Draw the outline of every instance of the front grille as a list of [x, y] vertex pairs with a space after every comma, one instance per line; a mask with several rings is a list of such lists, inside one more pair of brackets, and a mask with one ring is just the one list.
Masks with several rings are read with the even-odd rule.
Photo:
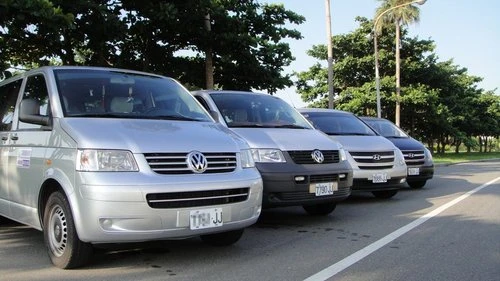
[[322, 163], [318, 163], [313, 160], [312, 155], [312, 150], [308, 151], [287, 151], [290, 156], [295, 163], [298, 164], [325, 164], [338, 163], [339, 161], [339, 151], [337, 150], [329, 150], [321, 151], [324, 157], [324, 161]]
[[329, 174], [325, 175], [312, 175], [311, 174], [309, 183], [318, 183], [329, 182], [333, 182], [338, 180], [338, 175], [334, 174]]
[[310, 193], [306, 191], [288, 192], [278, 192], [270, 194], [270, 200], [279, 202], [296, 201], [312, 200], [316, 199], [335, 198], [347, 196], [351, 193], [351, 187], [339, 187], [338, 191], [335, 191], [333, 195], [323, 196], [317, 197], [314, 193]]
[[406, 164], [410, 166], [423, 165], [425, 162], [425, 154], [423, 150], [406, 150], [402, 151]]
[[392, 168], [394, 164], [395, 156], [393, 151], [373, 152], [356, 152], [348, 151], [352, 157], [357, 163], [359, 169], [372, 169], [377, 170], [384, 169], [388, 169]]
[[[151, 169], [155, 172], [161, 174], [192, 174], [194, 173], [188, 166], [186, 159], [187, 153], [145, 153], [144, 155]], [[236, 153], [202, 153], [206, 158], [208, 163], [206, 171], [203, 173], [225, 173], [235, 171], [237, 164]]]
[[157, 193], [147, 194], [146, 197], [148, 205], [153, 208], [174, 208], [197, 207], [226, 204], [242, 202], [248, 199], [249, 193], [249, 188], [236, 188], [238, 189], [215, 190], [203, 191], [183, 192], [161, 193]]

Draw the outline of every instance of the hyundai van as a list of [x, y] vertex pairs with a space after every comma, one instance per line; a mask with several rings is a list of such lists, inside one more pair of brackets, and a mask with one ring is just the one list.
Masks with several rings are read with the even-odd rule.
[[206, 109], [217, 113], [220, 122], [246, 140], [251, 148], [253, 159], [263, 179], [263, 208], [291, 206], [302, 206], [305, 211], [312, 215], [327, 215], [335, 209], [337, 203], [347, 198], [351, 194], [352, 178], [352, 169], [346, 159], [345, 153], [341, 145], [315, 129], [311, 125], [297, 110], [281, 99], [268, 94], [242, 91], [217, 91], [204, 90], [191, 92]]
[[407, 183], [411, 188], [418, 189], [424, 187], [427, 181], [433, 178], [434, 172], [434, 165], [432, 155], [429, 149], [424, 146], [424, 144], [413, 138], [389, 120], [383, 118], [367, 117], [360, 117], [364, 121], [380, 134], [392, 142], [402, 151], [408, 168], [407, 173]]
[[406, 167], [402, 153], [395, 145], [382, 136], [378, 134], [371, 128], [356, 116], [349, 112], [339, 110], [325, 109], [304, 108], [299, 110], [316, 128], [322, 131], [335, 140], [341, 143], [346, 151], [347, 158], [353, 168], [353, 192], [371, 192], [376, 198], [390, 198], [396, 195], [406, 179]]
[[261, 212], [263, 181], [254, 163], [251, 150], [245, 141], [214, 120], [183, 86], [173, 79], [157, 75], [123, 69], [67, 66], [63, 67], [42, 67], [8, 79], [0, 83], [1, 146], [0, 163], [0, 215], [42, 231], [51, 261], [60, 268], [72, 268], [84, 265], [92, 254], [93, 245], [104, 243], [119, 243], [182, 238], [200, 236], [203, 241], [216, 245], [229, 245], [239, 240], [245, 228], [256, 222]]

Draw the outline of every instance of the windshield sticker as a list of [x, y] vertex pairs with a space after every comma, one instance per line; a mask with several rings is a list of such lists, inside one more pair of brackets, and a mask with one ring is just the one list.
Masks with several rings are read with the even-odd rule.
[[20, 149], [18, 153], [17, 160], [17, 167], [25, 168], [29, 168], [30, 167], [30, 163], [32, 150], [30, 149]]

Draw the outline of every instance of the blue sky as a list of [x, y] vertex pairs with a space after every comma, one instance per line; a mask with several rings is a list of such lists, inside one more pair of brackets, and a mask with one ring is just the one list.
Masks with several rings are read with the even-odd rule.
[[[455, 64], [468, 69], [468, 74], [482, 77], [483, 81], [477, 86], [486, 90], [493, 90], [497, 88], [495, 92], [500, 95], [500, 1], [496, 0], [429, 0], [420, 7], [420, 22], [409, 26], [410, 36], [417, 36], [421, 39], [432, 39], [436, 45], [436, 51], [441, 62], [452, 58]], [[303, 24], [291, 26], [302, 33], [304, 39], [290, 41], [291, 50], [296, 59], [285, 71], [289, 73], [293, 71], [305, 71], [316, 62], [305, 53], [314, 45], [327, 43], [325, 0], [260, 0], [259, 3], [282, 3], [286, 8], [304, 16], [306, 20]], [[330, 0], [332, 35], [342, 34], [350, 32], [357, 28], [356, 16], [372, 18], [380, 2], [376, 0]], [[277, 93], [277, 95], [297, 107], [301, 107], [305, 105], [295, 91], [294, 87]]]

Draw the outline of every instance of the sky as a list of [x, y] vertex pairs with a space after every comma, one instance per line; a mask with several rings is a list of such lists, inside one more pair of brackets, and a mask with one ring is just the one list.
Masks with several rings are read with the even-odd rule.
[[[495, 90], [495, 93], [500, 94], [500, 1], [496, 0], [428, 0], [420, 7], [420, 22], [407, 27], [411, 37], [417, 37], [423, 40], [432, 39], [436, 46], [435, 52], [441, 61], [453, 59], [454, 64], [467, 69], [469, 75], [482, 77], [483, 81], [477, 85], [484, 90]], [[282, 3], [286, 9], [291, 10], [305, 17], [306, 21], [299, 25], [291, 25], [287, 27], [296, 29], [302, 33], [303, 39], [288, 41], [293, 55], [297, 59], [288, 67], [284, 69], [285, 73], [305, 71], [316, 62], [305, 53], [314, 45], [327, 44], [326, 0], [259, 0], [259, 3]], [[330, 0], [330, 8], [332, 35], [345, 34], [355, 30], [358, 26], [355, 17], [360, 16], [372, 19], [380, 2], [376, 0]], [[305, 106], [293, 87], [278, 92], [276, 95], [297, 107]], [[335, 43], [333, 43], [333, 52], [335, 52]]]

